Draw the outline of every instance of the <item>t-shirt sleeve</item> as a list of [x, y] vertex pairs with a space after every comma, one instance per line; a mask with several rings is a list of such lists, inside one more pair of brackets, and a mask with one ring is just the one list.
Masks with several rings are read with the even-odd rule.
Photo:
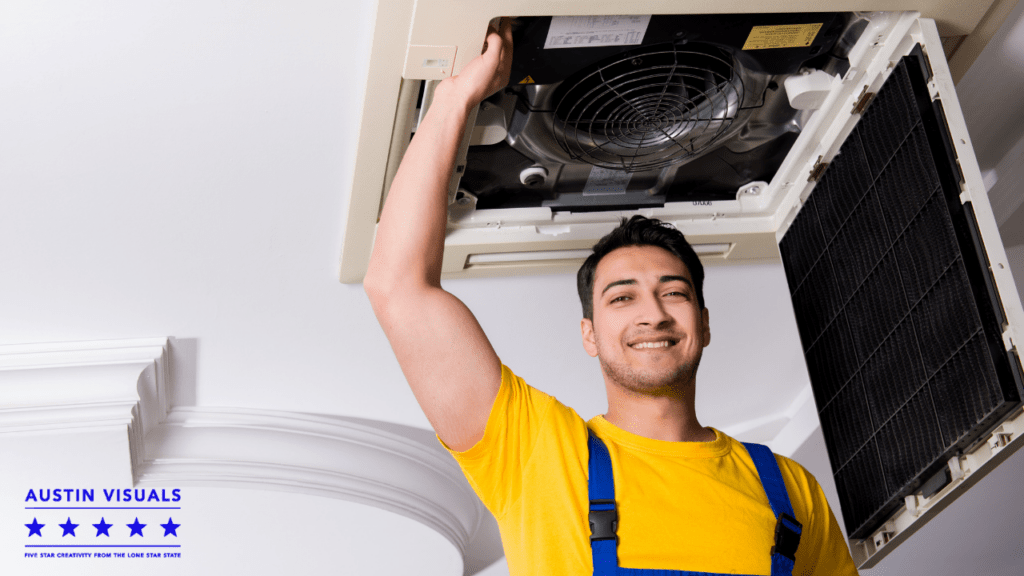
[[794, 512], [803, 524], [802, 532], [793, 572], [797, 576], [856, 576], [858, 572], [852, 558], [844, 536], [820, 486], [812, 474], [797, 463], [787, 458], [779, 457], [780, 468], [788, 471], [787, 488], [790, 493]]
[[542, 428], [545, 417], [556, 399], [533, 388], [502, 364], [502, 377], [500, 387], [489, 415], [483, 437], [473, 446], [462, 452], [454, 451], [441, 441], [442, 445], [450, 452], [459, 464], [472, 487], [487, 508], [500, 519], [521, 496], [523, 473]]

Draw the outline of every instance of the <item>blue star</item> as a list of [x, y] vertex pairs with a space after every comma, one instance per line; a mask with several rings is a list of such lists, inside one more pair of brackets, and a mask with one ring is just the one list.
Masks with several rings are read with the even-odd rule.
[[70, 518], [68, 518], [65, 524], [58, 524], [63, 530], [62, 537], [66, 536], [70, 533], [74, 537], [76, 536], [74, 530], [80, 525], [74, 524], [70, 521]]
[[176, 530], [181, 525], [173, 523], [173, 519], [169, 518], [168, 524], [159, 525], [165, 529], [164, 536], [173, 535], [177, 537]]
[[130, 537], [136, 535], [143, 536], [142, 529], [147, 525], [139, 523], [137, 516], [133, 524], [126, 524], [131, 530]]
[[109, 536], [108, 529], [114, 525], [105, 523], [105, 519], [101, 517], [101, 523], [92, 525], [98, 530], [96, 536], [103, 535]]
[[28, 536], [37, 535], [41, 536], [41, 528], [45, 526], [45, 524], [41, 524], [37, 522], [36, 518], [33, 518], [33, 523], [24, 525], [30, 529], [30, 531]]

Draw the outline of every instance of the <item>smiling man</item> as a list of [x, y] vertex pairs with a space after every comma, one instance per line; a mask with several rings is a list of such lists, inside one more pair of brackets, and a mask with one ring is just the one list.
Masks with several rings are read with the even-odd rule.
[[472, 313], [440, 285], [448, 186], [458, 145], [470, 110], [508, 81], [512, 37], [507, 23], [489, 32], [484, 53], [464, 68], [460, 75], [443, 81], [400, 166], [382, 212], [365, 289], [416, 398], [442, 441], [459, 463], [477, 494], [498, 520], [509, 568], [512, 575], [698, 575], [703, 574], [842, 575], [857, 574], [842, 534], [816, 480], [798, 464], [757, 445], [744, 444], [698, 422], [694, 406], [697, 371], [703, 350], [711, 341], [709, 314], [703, 299], [703, 266], [679, 230], [636, 215], [601, 240], [577, 275], [583, 311], [581, 330], [584, 349], [600, 360], [609, 412], [587, 421], [549, 395], [531, 387], [502, 364]]
[[609, 407], [606, 419], [620, 428], [641, 436], [671, 441], [709, 441], [715, 438], [714, 431], [700, 427], [694, 409], [695, 375], [704, 349], [710, 342], [708, 311], [703, 304], [703, 268], [695, 253], [679, 232], [664, 226], [658, 221], [635, 216], [598, 243], [578, 274], [578, 289], [583, 307], [582, 334], [585, 351], [599, 359], [604, 377]]

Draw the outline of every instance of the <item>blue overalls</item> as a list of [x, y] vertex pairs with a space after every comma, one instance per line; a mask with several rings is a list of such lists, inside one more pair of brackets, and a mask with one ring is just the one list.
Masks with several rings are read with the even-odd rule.
[[[605, 444], [588, 429], [589, 467], [589, 520], [591, 531], [591, 544], [595, 576], [714, 576], [709, 573], [676, 570], [623, 568], [618, 566], [616, 533], [618, 521], [615, 503], [614, 482], [610, 458]], [[802, 527], [795, 518], [784, 482], [776, 460], [770, 449], [760, 444], [744, 443], [754, 463], [777, 520], [775, 531], [775, 544], [771, 549], [771, 576], [791, 576]]]

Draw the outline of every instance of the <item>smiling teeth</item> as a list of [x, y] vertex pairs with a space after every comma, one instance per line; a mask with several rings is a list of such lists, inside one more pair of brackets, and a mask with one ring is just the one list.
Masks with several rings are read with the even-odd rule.
[[658, 342], [648, 342], [638, 343], [632, 346], [635, 348], [664, 348], [669, 346], [671, 342], [665, 341], [660, 341]]

